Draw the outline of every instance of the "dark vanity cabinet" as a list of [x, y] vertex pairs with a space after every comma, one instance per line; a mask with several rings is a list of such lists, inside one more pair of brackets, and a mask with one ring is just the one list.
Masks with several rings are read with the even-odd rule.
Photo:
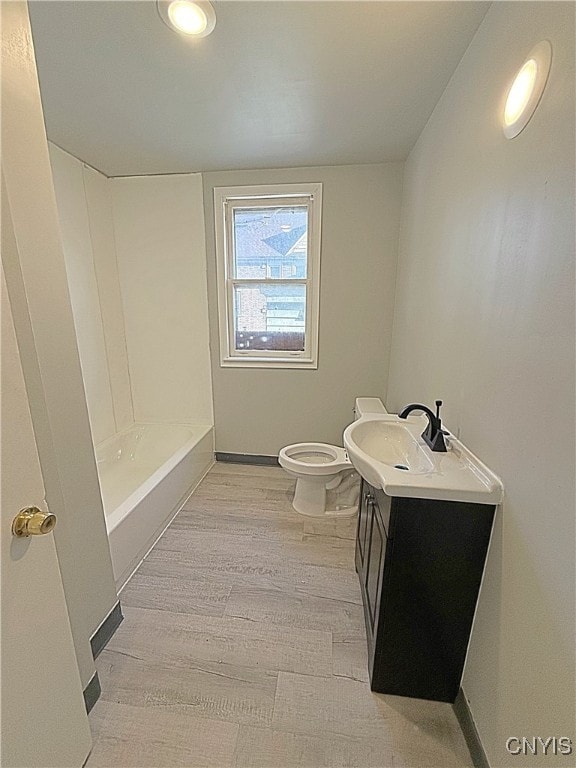
[[363, 480], [360, 495], [355, 559], [363, 598], [368, 645], [370, 682], [373, 691], [404, 696], [453, 702], [458, 692], [493, 522], [495, 506], [473, 503], [410, 498], [390, 497]]

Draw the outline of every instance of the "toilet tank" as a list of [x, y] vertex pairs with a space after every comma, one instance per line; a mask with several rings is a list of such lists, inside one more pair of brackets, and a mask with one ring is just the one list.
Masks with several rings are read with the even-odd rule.
[[375, 397], [359, 397], [355, 399], [354, 414], [356, 420], [369, 414], [384, 414], [388, 413], [381, 400]]

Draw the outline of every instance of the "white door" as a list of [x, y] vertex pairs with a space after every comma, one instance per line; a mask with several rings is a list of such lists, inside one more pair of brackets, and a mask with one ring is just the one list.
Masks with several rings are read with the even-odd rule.
[[[91, 745], [90, 732], [52, 533], [16, 539], [11, 530], [13, 519], [22, 508], [36, 506], [45, 510], [43, 482], [11, 313], [2, 271], [1, 316], [1, 425], [2, 429], [1, 458], [2, 479], [0, 515], [1, 577], [1, 670], [1, 765], [5, 768], [79, 768], [85, 760]], [[1, 227], [10, 229], [11, 223], [3, 214]]]
[[[2, 270], [0, 303], [1, 325], [1, 490], [0, 517], [1, 591], [0, 596], [1, 712], [0, 762], [4, 768], [81, 768], [90, 749], [91, 737], [56, 551], [52, 533], [17, 539], [12, 532], [12, 521], [22, 508], [33, 506], [45, 509], [45, 492], [13, 319], [13, 310], [8, 301], [4, 274]], [[2, 80], [3, 136], [5, 123], [22, 126], [20, 167], [35, 162], [26, 148], [29, 111], [34, 108], [41, 115], [26, 3], [20, 2], [2, 3]], [[13, 273], [19, 270], [18, 242], [28, 233], [15, 230], [2, 172], [2, 260], [11, 264]], [[51, 217], [53, 228], [57, 227], [54, 210], [40, 206], [27, 217], [19, 217], [37, 230], [40, 247]], [[23, 184], [15, 175], [14, 155], [2, 156], [3, 171], [6, 160], [10, 160], [12, 191]], [[13, 301], [19, 301], [14, 290]], [[9, 102], [11, 110], [3, 110]]]

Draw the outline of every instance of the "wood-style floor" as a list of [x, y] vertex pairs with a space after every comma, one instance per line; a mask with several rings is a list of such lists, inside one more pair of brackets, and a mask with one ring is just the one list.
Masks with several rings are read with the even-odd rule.
[[366, 644], [360, 593], [353, 562], [355, 521], [315, 520], [299, 517], [291, 508], [292, 482], [280, 468], [217, 464], [200, 485], [121, 594], [125, 620], [97, 662], [103, 694], [90, 715], [95, 744], [86, 768], [205, 766], [259, 768], [347, 766], [359, 768], [443, 768], [471, 766], [470, 756], [450, 705], [371, 693], [367, 680]]

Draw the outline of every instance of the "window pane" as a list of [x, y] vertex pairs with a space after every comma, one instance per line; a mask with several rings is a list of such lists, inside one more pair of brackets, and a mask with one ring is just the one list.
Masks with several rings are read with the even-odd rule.
[[238, 285], [234, 286], [234, 323], [235, 345], [237, 350], [270, 350], [303, 351], [305, 343], [306, 303], [306, 285], [284, 283], [282, 284]]
[[234, 277], [241, 279], [288, 279], [292, 278], [303, 279], [307, 278], [307, 250], [308, 208], [304, 206], [284, 206], [277, 207], [233, 208], [234, 250]]

